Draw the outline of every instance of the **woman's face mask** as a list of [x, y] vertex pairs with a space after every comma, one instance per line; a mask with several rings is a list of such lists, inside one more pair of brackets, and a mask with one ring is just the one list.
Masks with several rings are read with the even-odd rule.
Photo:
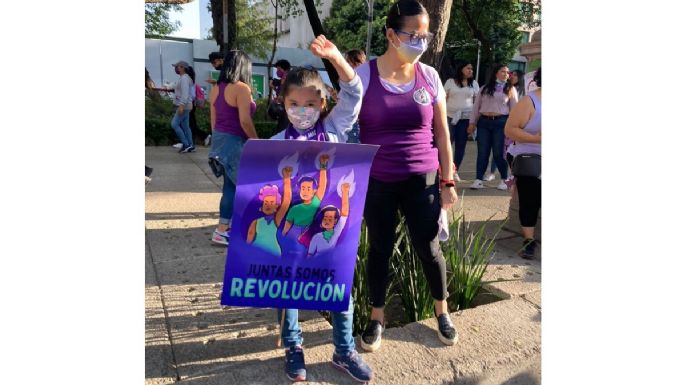
[[313, 107], [290, 107], [286, 109], [288, 118], [292, 125], [297, 129], [301, 130], [305, 130], [311, 128], [318, 121], [320, 114], [320, 109]]
[[401, 58], [405, 61], [413, 64], [417, 62], [422, 54], [427, 50], [428, 46], [428, 38], [412, 38], [405, 42], [399, 39], [400, 34], [409, 34], [402, 31], [395, 31], [395, 34], [398, 38], [399, 46], [392, 45], [398, 50], [398, 52]]

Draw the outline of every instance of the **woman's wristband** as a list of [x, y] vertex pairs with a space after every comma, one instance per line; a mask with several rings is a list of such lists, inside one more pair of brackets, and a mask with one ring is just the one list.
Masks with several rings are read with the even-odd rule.
[[441, 186], [446, 187], [455, 187], [456, 185], [454, 180], [448, 180], [440, 179], [440, 182]]

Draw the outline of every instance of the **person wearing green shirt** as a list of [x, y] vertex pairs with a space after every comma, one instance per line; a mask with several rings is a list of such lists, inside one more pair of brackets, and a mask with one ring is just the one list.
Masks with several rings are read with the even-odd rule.
[[312, 223], [321, 203], [326, 191], [327, 185], [327, 172], [329, 156], [325, 154], [320, 156], [319, 161], [320, 167], [318, 184], [314, 178], [307, 176], [301, 177], [298, 183], [300, 197], [303, 202], [290, 208], [287, 215], [283, 230], [283, 234], [289, 241], [289, 249], [288, 254], [292, 257], [302, 257], [306, 255], [308, 249], [298, 239]]

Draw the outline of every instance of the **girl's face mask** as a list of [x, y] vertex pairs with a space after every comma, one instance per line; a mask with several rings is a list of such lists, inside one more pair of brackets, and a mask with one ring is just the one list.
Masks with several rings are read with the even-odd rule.
[[286, 109], [288, 118], [291, 123], [296, 129], [301, 130], [306, 130], [314, 126], [318, 120], [320, 115], [320, 109], [313, 107], [290, 107]]

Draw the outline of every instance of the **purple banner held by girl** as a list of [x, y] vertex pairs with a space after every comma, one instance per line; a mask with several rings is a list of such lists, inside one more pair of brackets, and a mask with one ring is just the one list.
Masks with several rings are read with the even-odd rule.
[[349, 302], [370, 168], [378, 146], [287, 140], [249, 140], [244, 147], [240, 163], [221, 303], [226, 305], [342, 311], [346, 310]]

